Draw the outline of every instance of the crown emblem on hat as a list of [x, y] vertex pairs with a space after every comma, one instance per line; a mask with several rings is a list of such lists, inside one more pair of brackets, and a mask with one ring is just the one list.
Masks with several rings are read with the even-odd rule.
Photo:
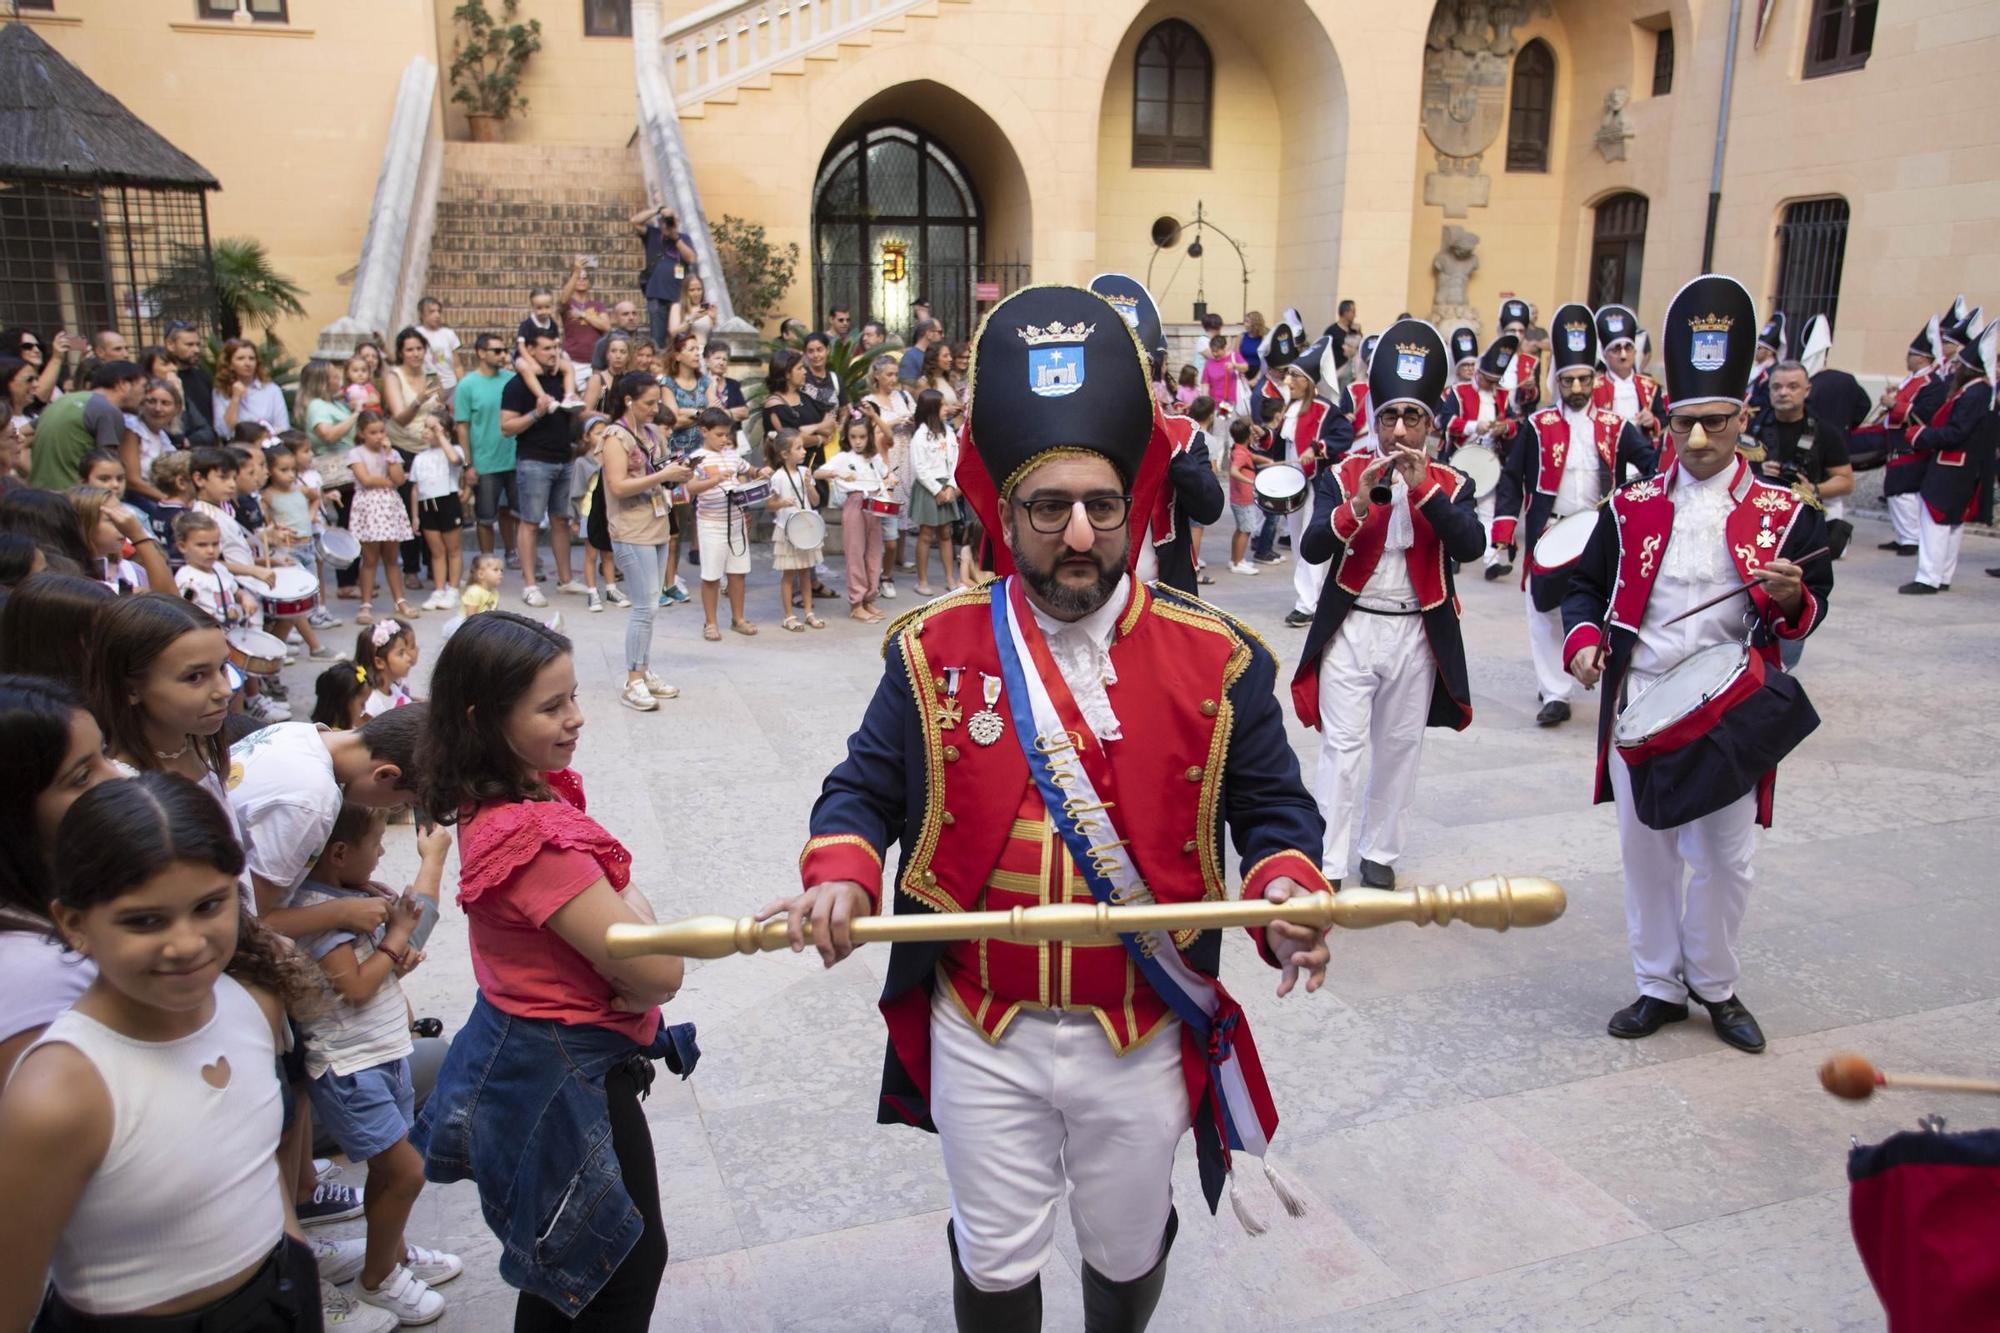
[[1567, 332], [1587, 332], [1589, 328], [1588, 322], [1578, 321], [1573, 320], [1563, 326]]
[[1400, 354], [1421, 357], [1426, 355], [1427, 350], [1423, 344], [1408, 343], [1410, 344], [1397, 344], [1395, 350]]
[[1017, 333], [1030, 347], [1053, 343], [1077, 343], [1086, 340], [1095, 329], [1095, 324], [1085, 324], [1081, 321], [1066, 326], [1058, 319], [1045, 328], [1033, 325], [1017, 329]]
[[1695, 317], [1689, 320], [1689, 327], [1696, 332], [1726, 332], [1733, 326], [1734, 317], [1710, 314]]

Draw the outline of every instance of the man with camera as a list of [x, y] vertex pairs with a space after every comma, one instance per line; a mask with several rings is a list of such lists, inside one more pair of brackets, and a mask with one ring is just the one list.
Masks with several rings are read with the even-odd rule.
[[646, 208], [629, 220], [641, 232], [646, 261], [640, 275], [641, 285], [648, 303], [651, 336], [657, 347], [666, 348], [669, 309], [679, 299], [683, 282], [697, 262], [697, 254], [691, 244], [681, 235], [676, 214], [670, 205]]
[[[1790, 487], [1819, 502], [1823, 510], [1833, 559], [1839, 558], [1852, 534], [1852, 526], [1845, 519], [1845, 497], [1854, 490], [1854, 470], [1850, 461], [1847, 432], [1836, 424], [1816, 420], [1806, 405], [1811, 382], [1804, 365], [1795, 359], [1777, 362], [1766, 378], [1769, 406], [1757, 414], [1747, 434], [1753, 445], [1762, 445], [1763, 458], [1757, 469], [1765, 479]], [[1803, 653], [1804, 640], [1786, 640], [1781, 644], [1785, 668], [1794, 669]]]

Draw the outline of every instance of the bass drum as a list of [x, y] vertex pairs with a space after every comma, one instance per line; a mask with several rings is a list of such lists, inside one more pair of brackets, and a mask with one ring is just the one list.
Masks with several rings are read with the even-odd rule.
[[1494, 491], [1503, 471], [1502, 461], [1496, 452], [1484, 445], [1468, 444], [1455, 450], [1450, 459], [1450, 465], [1467, 475], [1474, 483], [1476, 498], [1483, 499]]
[[1310, 483], [1303, 471], [1292, 463], [1277, 463], [1257, 471], [1254, 484], [1255, 502], [1263, 512], [1279, 516], [1289, 516], [1304, 508], [1310, 497]]

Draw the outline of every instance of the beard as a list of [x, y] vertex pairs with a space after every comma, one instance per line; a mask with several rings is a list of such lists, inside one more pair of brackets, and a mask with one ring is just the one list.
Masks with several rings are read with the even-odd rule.
[[[1125, 574], [1125, 551], [1120, 551], [1114, 560], [1107, 564], [1095, 551], [1084, 555], [1066, 551], [1056, 562], [1040, 567], [1022, 558], [1017, 548], [1016, 555], [1017, 569], [1028, 586], [1048, 609], [1059, 616], [1078, 619], [1104, 606], [1118, 586]], [[1084, 586], [1067, 583], [1058, 578], [1058, 565], [1069, 560], [1088, 560], [1098, 571], [1093, 583]]]
[[1562, 400], [1566, 408], [1573, 412], [1581, 412], [1588, 406], [1593, 395], [1590, 391], [1584, 391], [1576, 394], [1562, 394]]

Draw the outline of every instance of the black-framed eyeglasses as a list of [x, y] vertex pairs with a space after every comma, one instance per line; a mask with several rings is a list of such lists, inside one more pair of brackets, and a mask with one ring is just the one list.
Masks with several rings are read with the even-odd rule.
[[1719, 413], [1697, 416], [1674, 413], [1668, 416], [1668, 428], [1674, 435], [1687, 436], [1691, 433], [1697, 420], [1705, 432], [1714, 433], [1726, 430], [1739, 414], [1733, 410]]
[[1062, 532], [1070, 522], [1076, 505], [1081, 503], [1091, 527], [1098, 531], [1114, 531], [1124, 526], [1130, 511], [1132, 496], [1128, 494], [1098, 494], [1075, 499], [1054, 498], [1018, 499], [1013, 502], [1027, 513], [1030, 526], [1043, 535], [1053, 535]]
[[1387, 431], [1399, 424], [1410, 430], [1427, 428], [1431, 415], [1422, 408], [1411, 406], [1399, 412], [1393, 409], [1386, 409], [1376, 414], [1375, 420], [1378, 430]]
[[492, 344], [482, 344], [476, 347], [476, 351], [482, 353], [490, 352], [495, 353], [500, 353], [503, 349], [498, 343]]

